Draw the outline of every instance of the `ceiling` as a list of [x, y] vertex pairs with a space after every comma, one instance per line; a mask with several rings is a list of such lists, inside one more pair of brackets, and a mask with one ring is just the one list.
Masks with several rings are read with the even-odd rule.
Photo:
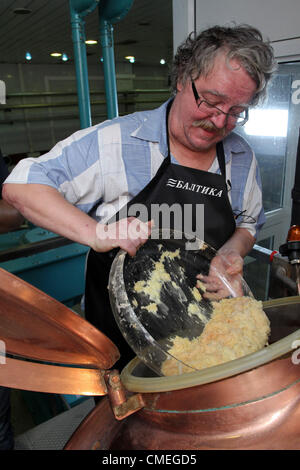
[[[66, 53], [72, 63], [73, 59], [73, 48], [69, 4], [69, 0], [0, 0], [0, 63], [25, 63], [25, 52], [30, 51], [32, 58], [31, 63], [38, 64], [49, 64], [61, 62], [61, 58], [52, 58], [49, 53], [56, 51]], [[151, 65], [157, 65], [162, 57], [168, 62], [173, 55], [172, 10], [172, 0], [134, 0], [131, 8], [125, 17], [119, 22], [114, 24], [115, 61], [125, 61], [124, 57], [128, 55], [135, 56], [136, 64]], [[87, 50], [88, 63], [96, 63], [101, 58], [101, 48], [99, 42], [99, 29], [98, 7], [85, 17], [85, 27], [86, 39], [98, 39], [98, 45], [86, 46]], [[19, 14], [15, 13], [15, 9], [26, 9], [31, 12]]]

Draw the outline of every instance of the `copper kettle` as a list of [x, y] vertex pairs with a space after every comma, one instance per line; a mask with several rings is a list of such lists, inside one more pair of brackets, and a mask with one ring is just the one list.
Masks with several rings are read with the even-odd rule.
[[[300, 343], [300, 298], [279, 299], [266, 305], [275, 318], [275, 328], [280, 334], [266, 352], [257, 352], [257, 367], [250, 356], [238, 360], [239, 369], [234, 369], [233, 365], [216, 366], [214, 376], [210, 371], [206, 377], [201, 371], [172, 378], [144, 376], [143, 366], [137, 358], [130, 362], [121, 373], [111, 368], [119, 357], [119, 351], [108, 338], [82, 318], [60, 303], [12, 274], [0, 269], [0, 359], [0, 385], [19, 389], [62, 394], [77, 394], [104, 397], [84, 420], [66, 445], [65, 449], [262, 449], [300, 449], [300, 364], [290, 359], [294, 348], [287, 346], [292, 339]], [[280, 324], [276, 328], [276, 317], [284, 317], [282, 308], [287, 305], [292, 314], [283, 330]]]

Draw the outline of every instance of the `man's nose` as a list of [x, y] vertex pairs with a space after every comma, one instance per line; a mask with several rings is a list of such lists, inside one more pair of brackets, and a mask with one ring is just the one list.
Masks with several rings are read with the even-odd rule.
[[219, 112], [215, 114], [211, 117], [211, 121], [214, 123], [215, 127], [219, 128], [220, 129], [226, 127], [227, 121], [227, 115], [219, 111]]

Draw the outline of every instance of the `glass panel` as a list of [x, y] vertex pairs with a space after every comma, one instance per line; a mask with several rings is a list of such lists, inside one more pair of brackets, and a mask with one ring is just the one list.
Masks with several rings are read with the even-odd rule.
[[238, 128], [237, 132], [247, 140], [255, 153], [260, 167], [263, 190], [263, 199], [265, 211], [270, 211], [282, 207], [287, 144], [288, 122], [290, 102], [291, 80], [291, 74], [277, 74], [269, 84], [267, 97], [263, 105], [251, 109], [249, 115], [249, 120], [243, 128]]
[[[270, 265], [267, 258], [265, 260], [258, 256], [257, 258], [249, 255], [245, 258], [244, 269], [244, 277], [254, 296], [258, 300], [267, 300], [268, 298], [269, 285], [270, 269]], [[256, 244], [262, 247], [271, 250], [273, 249], [274, 240], [273, 236], [268, 238], [260, 241]], [[259, 276], [256, 274], [259, 273]]]

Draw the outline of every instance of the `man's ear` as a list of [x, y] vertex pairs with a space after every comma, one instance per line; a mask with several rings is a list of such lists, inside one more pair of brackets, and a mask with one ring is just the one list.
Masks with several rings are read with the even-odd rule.
[[179, 82], [178, 80], [177, 84], [176, 89], [177, 87], [177, 92], [180, 92], [183, 88], [184, 86], [181, 81]]

